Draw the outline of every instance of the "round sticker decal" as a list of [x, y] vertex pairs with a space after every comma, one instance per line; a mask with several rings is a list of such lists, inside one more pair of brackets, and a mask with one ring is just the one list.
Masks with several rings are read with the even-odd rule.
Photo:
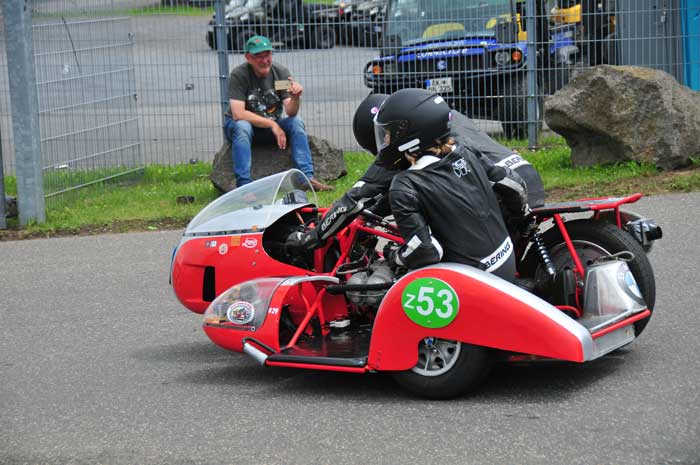
[[457, 316], [459, 305], [457, 294], [449, 284], [439, 279], [433, 278], [418, 278], [407, 285], [402, 294], [402, 306], [406, 315], [415, 323], [426, 328], [441, 328], [450, 324]]
[[236, 301], [231, 304], [226, 311], [227, 318], [230, 322], [241, 325], [250, 323], [253, 319], [255, 314], [255, 310], [253, 305], [246, 301]]

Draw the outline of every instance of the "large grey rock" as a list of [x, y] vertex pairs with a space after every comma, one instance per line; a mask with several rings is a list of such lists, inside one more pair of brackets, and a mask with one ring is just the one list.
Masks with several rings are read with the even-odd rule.
[[[342, 151], [325, 140], [309, 135], [308, 140], [311, 151], [315, 177], [325, 181], [337, 179], [347, 174]], [[254, 145], [253, 150], [251, 169], [251, 178], [258, 179], [276, 173], [287, 170], [294, 167], [289, 148], [282, 150], [275, 146], [269, 145]], [[231, 144], [227, 140], [215, 155], [210, 179], [216, 188], [221, 192], [228, 192], [236, 187], [231, 152]]]
[[691, 157], [697, 157], [700, 153], [700, 94], [680, 84], [670, 75], [662, 71], [639, 67], [602, 65], [582, 71], [564, 87], [546, 100], [543, 115], [549, 127], [564, 137], [571, 148], [571, 155], [573, 166], [586, 166], [628, 161], [652, 162], [662, 169], [670, 170], [688, 165]]
[[10, 217], [18, 217], [18, 212], [17, 199], [14, 197], [5, 194], [4, 199], [5, 204], [4, 206], [5, 216], [9, 218]]

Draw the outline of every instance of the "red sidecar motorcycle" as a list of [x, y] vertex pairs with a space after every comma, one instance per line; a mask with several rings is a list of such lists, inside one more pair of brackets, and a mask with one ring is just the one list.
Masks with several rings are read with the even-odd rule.
[[[455, 263], [440, 263], [398, 275], [383, 262], [382, 243], [402, 241], [394, 225], [366, 211], [321, 248], [307, 253], [285, 247], [285, 238], [301, 226], [313, 227], [325, 209], [317, 208], [315, 194], [306, 177], [295, 169], [253, 182], [228, 193], [208, 205], [191, 221], [173, 255], [170, 279], [177, 298], [191, 311], [204, 314], [204, 330], [214, 343], [226, 349], [246, 353], [263, 365], [361, 373], [390, 371], [402, 386], [421, 396], [444, 399], [465, 393], [483, 378], [495, 358], [515, 361], [549, 359], [579, 362], [591, 361], [632, 342], [646, 326], [655, 303], [655, 280], [646, 252], [662, 232], [653, 222], [619, 208], [640, 199], [641, 194], [620, 198], [600, 198], [546, 205], [533, 211], [534, 225], [514, 240], [518, 262], [519, 281], [514, 284], [475, 268]], [[564, 215], [577, 217], [565, 222]]]

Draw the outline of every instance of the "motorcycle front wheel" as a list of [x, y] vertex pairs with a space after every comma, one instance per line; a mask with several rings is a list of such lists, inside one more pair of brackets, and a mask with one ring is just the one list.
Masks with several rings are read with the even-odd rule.
[[[635, 279], [649, 310], [653, 311], [656, 297], [655, 280], [652, 267], [642, 247], [630, 234], [614, 225], [607, 222], [587, 219], [567, 221], [565, 225], [583, 266], [586, 268], [602, 257], [611, 255], [624, 251], [630, 251], [635, 257], [627, 263]], [[574, 267], [573, 261], [559, 229], [554, 227], [543, 233], [543, 239], [552, 261], [557, 270]], [[521, 263], [519, 269], [521, 277], [533, 278], [540, 283], [547, 279], [546, 272], [536, 250], [532, 246]], [[635, 323], [635, 332], [638, 337], [649, 321], [649, 317]]]
[[456, 397], [464, 394], [476, 387], [483, 379], [488, 372], [490, 367], [489, 352], [487, 348], [449, 340], [429, 337], [424, 339], [419, 343], [417, 364], [410, 370], [393, 373], [393, 377], [404, 389], [418, 396], [434, 399], [447, 399]]

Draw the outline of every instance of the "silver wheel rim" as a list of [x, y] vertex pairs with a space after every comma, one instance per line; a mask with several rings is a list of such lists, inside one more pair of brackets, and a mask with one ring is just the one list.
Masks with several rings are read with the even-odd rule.
[[428, 337], [420, 342], [418, 352], [418, 362], [411, 371], [422, 376], [438, 376], [447, 372], [454, 366], [458, 359], [461, 349], [461, 342]]

